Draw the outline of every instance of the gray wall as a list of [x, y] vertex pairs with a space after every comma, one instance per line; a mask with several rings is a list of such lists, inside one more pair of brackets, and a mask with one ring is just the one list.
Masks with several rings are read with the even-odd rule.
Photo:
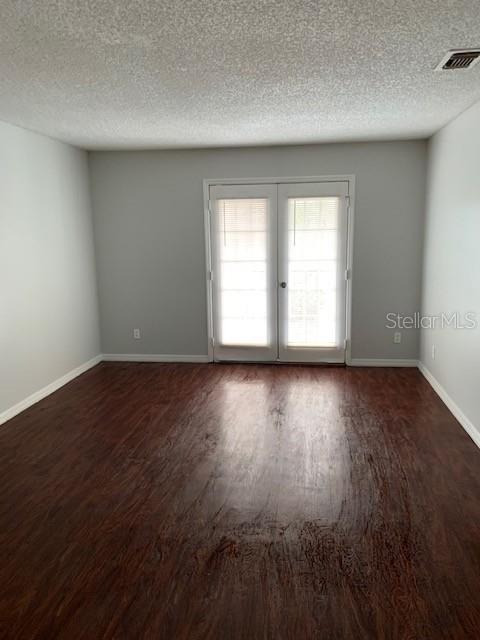
[[[245, 149], [126, 152], [91, 152], [90, 163], [100, 301], [102, 348], [105, 353], [207, 354], [207, 342], [202, 179], [207, 178], [232, 178], [356, 174], [357, 181], [354, 253], [352, 354], [354, 358], [418, 358], [418, 334], [414, 331], [404, 332], [402, 345], [394, 345], [392, 331], [385, 328], [385, 314], [391, 312], [412, 313], [419, 310], [426, 159], [426, 144], [423, 140], [402, 142], [345, 144]], [[133, 340], [133, 327], [142, 328], [142, 340]]]
[[[457, 313], [475, 312], [480, 321], [480, 102], [445, 127], [432, 138], [429, 145], [429, 166], [423, 276], [423, 314]], [[421, 350], [421, 360], [475, 427], [480, 430], [480, 400], [479, 393], [480, 371], [480, 330], [456, 330], [451, 328], [422, 331]], [[432, 345], [435, 345], [435, 359], [432, 358]]]
[[87, 160], [86, 153], [50, 139], [0, 122], [0, 413], [11, 407], [99, 353], [98, 311]]

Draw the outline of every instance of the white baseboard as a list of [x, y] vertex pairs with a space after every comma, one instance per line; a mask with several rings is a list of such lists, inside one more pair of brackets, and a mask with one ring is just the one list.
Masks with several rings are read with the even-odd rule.
[[102, 356], [98, 355], [67, 373], [61, 377], [39, 390], [29, 396], [12, 407], [9, 408], [0, 414], [0, 425], [1, 425], [26, 409], [54, 392], [86, 371], [101, 362]]
[[347, 366], [360, 367], [411, 367], [416, 368], [418, 365], [418, 361], [415, 359], [362, 359], [354, 358], [349, 361]]
[[[97, 356], [77, 367], [0, 414], [0, 426], [29, 407], [38, 402], [102, 361], [131, 362], [163, 362], [206, 363], [210, 361], [208, 355], [143, 354], [105, 354]], [[480, 433], [423, 363], [413, 359], [352, 359], [348, 366], [367, 367], [417, 367], [432, 387], [462, 426], [478, 447], [480, 447]]]
[[123, 362], [143, 362], [184, 363], [206, 363], [210, 361], [208, 355], [188, 355], [166, 354], [110, 354], [103, 354], [102, 358], [104, 361]]
[[444, 388], [422, 362], [418, 362], [418, 367], [420, 371], [431, 386], [461, 425], [478, 447], [480, 448], [480, 433], [459, 407]]

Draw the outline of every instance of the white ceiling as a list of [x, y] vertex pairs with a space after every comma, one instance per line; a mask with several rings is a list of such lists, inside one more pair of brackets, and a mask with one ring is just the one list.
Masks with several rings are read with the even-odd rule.
[[433, 71], [442, 57], [451, 48], [480, 46], [480, 13], [478, 0], [169, 0], [2, 0], [0, 6], [0, 119], [88, 148], [127, 148], [221, 146], [426, 137], [480, 98], [480, 64], [470, 71]]

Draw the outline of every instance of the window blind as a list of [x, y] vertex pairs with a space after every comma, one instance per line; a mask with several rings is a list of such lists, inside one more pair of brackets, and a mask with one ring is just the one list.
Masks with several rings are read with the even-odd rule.
[[288, 198], [288, 296], [287, 345], [293, 347], [327, 347], [336, 345], [338, 341], [337, 330], [337, 299], [339, 212], [339, 199], [335, 197]]
[[218, 259], [217, 270], [219, 281], [219, 337], [223, 345], [254, 345], [263, 346], [268, 344], [267, 293], [268, 259], [268, 199], [260, 198], [234, 198], [217, 200], [216, 206], [217, 224], [217, 253]]

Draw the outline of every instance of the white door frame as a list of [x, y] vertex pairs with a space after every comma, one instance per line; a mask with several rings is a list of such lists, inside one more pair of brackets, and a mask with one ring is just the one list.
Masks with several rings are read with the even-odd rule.
[[347, 233], [347, 266], [346, 289], [346, 345], [345, 360], [347, 365], [351, 365], [351, 334], [352, 294], [353, 256], [354, 221], [355, 195], [355, 175], [351, 174], [339, 175], [309, 176], [281, 177], [246, 178], [236, 179], [203, 179], [204, 210], [205, 256], [207, 306], [208, 358], [209, 363], [214, 361], [213, 339], [213, 309], [212, 282], [211, 278], [212, 268], [211, 236], [210, 229], [210, 208], [209, 191], [211, 186], [217, 186], [250, 184], [272, 184], [322, 182], [348, 182]]

